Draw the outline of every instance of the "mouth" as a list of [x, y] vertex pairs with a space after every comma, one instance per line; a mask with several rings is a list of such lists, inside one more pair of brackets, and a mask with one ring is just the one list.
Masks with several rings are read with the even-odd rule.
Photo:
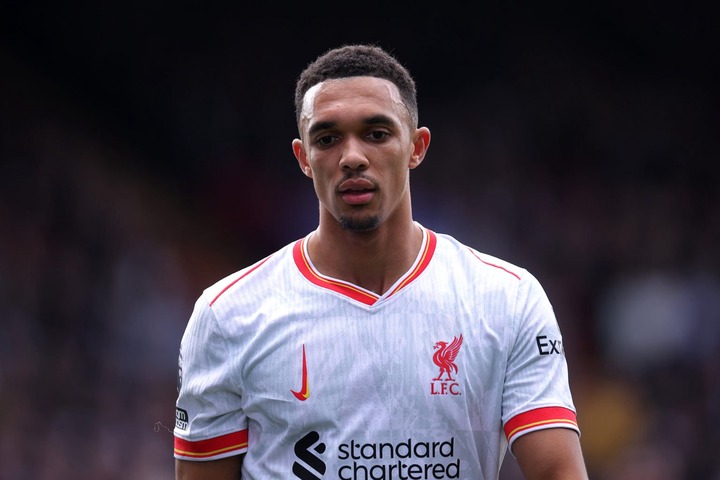
[[370, 202], [374, 195], [374, 191], [370, 190], [349, 190], [347, 191], [341, 192], [340, 196], [347, 204], [354, 205], [358, 205], [365, 204]]
[[347, 204], [354, 205], [366, 204], [372, 200], [376, 190], [372, 182], [366, 179], [350, 179], [341, 183], [338, 190], [339, 195]]

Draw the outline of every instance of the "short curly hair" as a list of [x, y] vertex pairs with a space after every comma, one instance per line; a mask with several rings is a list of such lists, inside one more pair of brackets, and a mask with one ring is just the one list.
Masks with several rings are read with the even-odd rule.
[[416, 85], [409, 71], [396, 58], [380, 47], [369, 44], [357, 44], [355, 45], [346, 45], [328, 50], [307, 66], [302, 72], [297, 80], [294, 99], [295, 105], [296, 120], [299, 128], [303, 101], [306, 92], [315, 85], [329, 79], [334, 79], [358, 76], [370, 76], [387, 80], [396, 85], [414, 125], [418, 125], [418, 114]]

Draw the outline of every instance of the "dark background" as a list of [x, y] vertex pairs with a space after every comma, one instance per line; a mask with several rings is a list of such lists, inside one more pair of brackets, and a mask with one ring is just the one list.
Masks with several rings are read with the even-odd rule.
[[[528, 4], [478, 5], [467, 12], [452, 6], [388, 5], [306, 5], [302, 14], [273, 17], [241, 4], [209, 4], [200, 9], [177, 3], [128, 1], [70, 5], [4, 2], [0, 18], [0, 479], [172, 479], [172, 435], [177, 347], [194, 301], [205, 286], [310, 231], [317, 223], [317, 206], [311, 185], [299, 171], [289, 144], [296, 135], [292, 98], [294, 81], [304, 66], [325, 50], [344, 43], [373, 42], [393, 52], [415, 74], [422, 123], [434, 133], [428, 157], [412, 176], [416, 218], [428, 227], [531, 270], [546, 287], [562, 329], [591, 479], [705, 479], [719, 477], [720, 331], [720, 199], [718, 193], [718, 33], [713, 12], [677, 2], [604, 2], [600, 5]], [[509, 455], [502, 480], [519, 478], [514, 461]]]

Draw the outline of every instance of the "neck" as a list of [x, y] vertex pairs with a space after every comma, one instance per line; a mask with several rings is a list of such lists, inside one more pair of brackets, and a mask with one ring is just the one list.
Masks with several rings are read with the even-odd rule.
[[422, 243], [422, 231], [409, 216], [405, 222], [386, 222], [374, 230], [363, 232], [347, 231], [335, 223], [330, 225], [321, 223], [309, 240], [308, 249], [311, 260], [318, 271], [324, 275], [349, 282], [379, 295], [383, 294], [401, 277], [408, 271], [417, 257]]

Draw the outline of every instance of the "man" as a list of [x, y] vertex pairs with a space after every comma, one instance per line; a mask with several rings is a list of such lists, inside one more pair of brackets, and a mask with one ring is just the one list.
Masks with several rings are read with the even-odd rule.
[[175, 435], [176, 478], [184, 480], [267, 479], [496, 479], [508, 445], [527, 479], [587, 479], [559, 328], [547, 297], [536, 279], [526, 270], [484, 254], [415, 222], [412, 215], [409, 175], [424, 159], [430, 143], [430, 130], [418, 126], [415, 84], [408, 71], [382, 49], [366, 44], [331, 49], [305, 68], [296, 85], [295, 104], [300, 138], [291, 143], [302, 173], [312, 179], [319, 202], [319, 225], [315, 231], [208, 288], [198, 300], [181, 344]]

